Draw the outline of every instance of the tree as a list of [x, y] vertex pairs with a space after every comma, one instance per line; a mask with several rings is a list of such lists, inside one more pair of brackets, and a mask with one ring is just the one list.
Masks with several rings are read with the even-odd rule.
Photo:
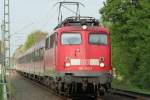
[[17, 58], [17, 56], [21, 55], [23, 53], [34, 45], [36, 45], [34, 44], [40, 41], [46, 37], [47, 35], [47, 33], [45, 32], [39, 31], [35, 31], [31, 33], [28, 37], [26, 41], [23, 45], [21, 45], [18, 47], [13, 55], [13, 58]]
[[100, 10], [101, 15], [102, 13], [102, 18], [104, 22], [112, 23], [111, 24], [110, 29], [111, 33], [112, 43], [112, 51], [113, 55], [112, 58], [113, 62], [113, 66], [117, 68], [118, 73], [123, 76], [124, 80], [128, 80], [132, 83], [142, 88], [149, 88], [150, 90], [150, 72], [149, 74], [150, 70], [149, 66], [150, 62], [149, 60], [150, 58], [150, 30], [150, 12], [149, 14], [150, 8], [150, 1], [148, 0], [107, 0], [104, 7]]
[[40, 41], [47, 36], [47, 33], [46, 32], [38, 31], [34, 31], [36, 32], [32, 32], [28, 37], [24, 45], [23, 46], [24, 50], [27, 50], [28, 49], [36, 43]]

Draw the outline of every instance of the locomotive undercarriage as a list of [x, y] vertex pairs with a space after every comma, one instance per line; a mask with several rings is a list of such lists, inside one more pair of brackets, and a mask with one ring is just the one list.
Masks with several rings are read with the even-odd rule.
[[92, 75], [86, 76], [82, 76], [80, 73], [80, 76], [72, 76], [72, 74], [70, 73], [64, 76], [57, 77], [55, 81], [56, 81], [57, 85], [56, 88], [57, 92], [63, 95], [70, 96], [68, 97], [72, 97], [75, 98], [73, 97], [87, 96], [95, 98], [103, 96], [105, 92], [108, 92], [111, 87], [111, 75], [108, 73], [100, 73], [100, 77], [99, 74], [95, 76], [90, 76]]

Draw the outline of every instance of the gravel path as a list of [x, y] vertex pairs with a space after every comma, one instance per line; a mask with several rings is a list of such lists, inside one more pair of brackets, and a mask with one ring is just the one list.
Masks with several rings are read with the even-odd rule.
[[26, 79], [19, 75], [15, 72], [12, 73], [8, 76], [10, 76], [9, 80], [11, 81], [9, 81], [11, 84], [11, 89], [12, 93], [11, 98], [10, 100], [61, 100], [61, 99], [47, 91], [42, 88], [42, 87], [35, 85], [35, 83], [30, 81], [27, 79]]

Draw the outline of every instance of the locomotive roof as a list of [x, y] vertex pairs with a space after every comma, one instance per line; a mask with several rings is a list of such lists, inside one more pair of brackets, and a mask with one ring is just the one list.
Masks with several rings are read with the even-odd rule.
[[67, 32], [72, 31], [89, 31], [96, 32], [100, 32], [104, 33], [109, 34], [109, 30], [106, 28], [102, 26], [88, 26], [87, 29], [83, 29], [82, 26], [66, 26], [62, 27], [56, 30], [61, 32], [65, 32], [69, 31]]
[[85, 30], [88, 31], [99, 31], [104, 32], [109, 34], [109, 33], [108, 29], [104, 27], [99, 25], [99, 21], [96, 19], [92, 17], [85, 16], [81, 16], [77, 17], [78, 16], [71, 16], [73, 17], [69, 17], [67, 18], [59, 24], [58, 25], [54, 30], [59, 31], [83, 31], [83, 30], [82, 26], [85, 25], [89, 27]]
[[60, 28], [64, 26], [66, 26], [66, 24], [73, 24], [70, 26], [80, 26], [88, 24], [88, 26], [98, 26], [99, 25], [99, 21], [93, 17], [85, 16], [78, 16], [80, 17], [74, 16], [69, 17], [67, 18], [56, 26], [55, 29]]

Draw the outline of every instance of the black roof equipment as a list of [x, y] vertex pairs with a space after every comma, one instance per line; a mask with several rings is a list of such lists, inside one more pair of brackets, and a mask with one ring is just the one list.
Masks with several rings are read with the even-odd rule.
[[73, 17], [69, 17], [67, 18], [56, 26], [55, 29], [65, 26], [81, 26], [85, 25], [90, 26], [99, 26], [99, 21], [96, 19], [92, 17], [85, 16], [81, 16], [77, 17], [78, 16], [71, 16]]

